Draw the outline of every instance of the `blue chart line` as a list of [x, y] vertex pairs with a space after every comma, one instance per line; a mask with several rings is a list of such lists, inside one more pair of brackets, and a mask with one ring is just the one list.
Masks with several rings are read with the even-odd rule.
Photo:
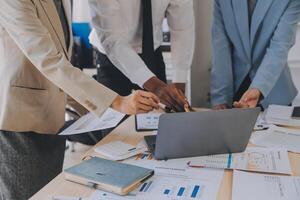
[[147, 185], [147, 183], [144, 183], [140, 189], [139, 191], [142, 192], [144, 191], [144, 189]]
[[183, 196], [183, 194], [185, 190], [185, 188], [184, 187], [180, 187], [179, 192], [178, 190], [177, 196]]
[[230, 152], [228, 159], [227, 168], [230, 168], [231, 166], [232, 158], [232, 154]]
[[168, 195], [170, 192], [169, 188], [168, 190], [167, 188], [164, 192], [165, 195]]
[[200, 191], [200, 186], [195, 186], [192, 193], [191, 198], [196, 198], [198, 194]]
[[153, 182], [151, 181], [149, 182], [147, 184], [147, 182], [143, 184], [139, 191], [142, 192], [148, 192], [149, 189]]

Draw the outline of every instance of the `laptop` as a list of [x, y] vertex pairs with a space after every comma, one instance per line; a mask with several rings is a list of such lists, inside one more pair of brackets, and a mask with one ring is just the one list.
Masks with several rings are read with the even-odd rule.
[[253, 108], [251, 109], [232, 109], [217, 111], [206, 111], [200, 112], [180, 113], [164, 114], [160, 116], [157, 135], [153, 136], [145, 136], [145, 140], [148, 146], [149, 151], [153, 153], [155, 159], [162, 160], [177, 158], [201, 156], [210, 155], [243, 152], [247, 146], [258, 116], [260, 112], [260, 108]]

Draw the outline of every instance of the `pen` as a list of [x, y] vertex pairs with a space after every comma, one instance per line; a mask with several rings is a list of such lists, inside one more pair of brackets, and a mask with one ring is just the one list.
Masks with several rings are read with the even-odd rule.
[[63, 196], [54, 196], [53, 195], [52, 200], [82, 200], [82, 198], [81, 197], [77, 197]]
[[138, 149], [136, 148], [131, 148], [133, 149], [129, 149], [128, 151], [132, 151]]

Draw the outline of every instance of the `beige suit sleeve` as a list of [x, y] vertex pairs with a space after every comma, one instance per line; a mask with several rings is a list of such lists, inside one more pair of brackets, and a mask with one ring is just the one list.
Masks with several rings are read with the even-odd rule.
[[117, 94], [100, 84], [90, 77], [78, 69], [72, 66], [63, 53], [58, 50], [48, 30], [41, 22], [37, 15], [35, 6], [31, 0], [0, 0], [0, 22], [10, 36], [16, 43], [26, 56], [43, 75], [61, 89], [90, 111], [100, 115], [111, 105]]

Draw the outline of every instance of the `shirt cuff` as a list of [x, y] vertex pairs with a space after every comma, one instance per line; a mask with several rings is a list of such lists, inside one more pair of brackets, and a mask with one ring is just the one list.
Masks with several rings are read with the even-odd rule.
[[146, 67], [140, 67], [140, 69], [136, 70], [135, 73], [132, 74], [131, 78], [132, 82], [133, 82], [138, 85], [142, 88], [145, 88], [143, 87], [145, 82], [149, 80], [151, 78], [156, 76], [145, 66]]
[[188, 79], [188, 70], [179, 70], [177, 69], [173, 71], [173, 80], [172, 78], [173, 83], [186, 83]]

